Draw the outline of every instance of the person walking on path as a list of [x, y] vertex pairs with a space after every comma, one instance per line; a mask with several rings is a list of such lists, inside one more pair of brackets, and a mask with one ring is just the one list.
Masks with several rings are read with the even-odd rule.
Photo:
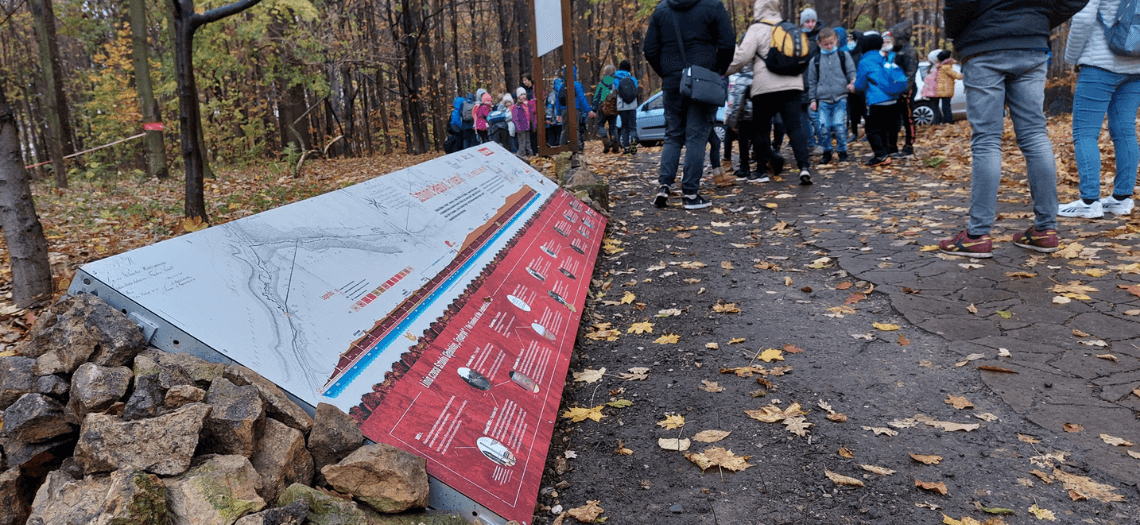
[[595, 87], [593, 98], [593, 110], [597, 115], [596, 123], [597, 127], [597, 132], [603, 143], [603, 153], [610, 153], [612, 148], [613, 153], [619, 153], [618, 144], [618, 132], [616, 126], [618, 115], [616, 85], [615, 75], [616, 67], [611, 63], [604, 66], [602, 72], [602, 78]]
[[1015, 246], [1046, 253], [1057, 251], [1059, 242], [1056, 231], [1057, 198], [1056, 165], [1043, 111], [1044, 87], [1049, 57], [1049, 39], [1052, 29], [1062, 24], [1085, 6], [1088, 0], [1055, 0], [1051, 2], [1032, 3], [1013, 0], [947, 0], [944, 10], [946, 35], [954, 41], [955, 52], [964, 60], [964, 81], [967, 99], [967, 116], [973, 128], [971, 143], [972, 160], [970, 216], [967, 228], [951, 238], [939, 242], [942, 253], [983, 258], [992, 257], [991, 229], [996, 216], [997, 195], [1002, 174], [1003, 107], [1007, 108], [1015, 130], [1018, 145], [1026, 161], [1026, 171], [1035, 217], [1033, 225], [1026, 232], [1013, 236]]
[[904, 131], [904, 145], [898, 153], [899, 157], [913, 157], [913, 145], [916, 130], [912, 110], [913, 102], [917, 87], [916, 76], [918, 69], [918, 53], [910, 42], [912, 29], [912, 22], [907, 20], [894, 25], [889, 32], [893, 40], [896, 57], [896, 62], [903, 70], [907, 78], [908, 88], [906, 92], [899, 97], [899, 110], [901, 125]]
[[[757, 159], [757, 170], [762, 172], [770, 165], [773, 175], [778, 175], [784, 166], [773, 153], [770, 147], [773, 115], [781, 115], [799, 169], [801, 185], [811, 184], [808, 138], [810, 123], [801, 120], [801, 98], [804, 84], [803, 75], [781, 75], [773, 73], [767, 68], [764, 58], [770, 50], [773, 27], [782, 19], [779, 9], [781, 4], [780, 0], [756, 0], [754, 4], [754, 19], [736, 50], [728, 72], [733, 74], [746, 66], [753, 68], [753, 80], [751, 91], [752, 99], [754, 140], [758, 141], [758, 151], [766, 157]], [[766, 174], [755, 182], [767, 182]]]
[[615, 74], [615, 78], [617, 93], [617, 106], [620, 123], [618, 131], [620, 145], [623, 149], [623, 154], [636, 154], [636, 109], [638, 105], [638, 98], [639, 88], [637, 80], [631, 73], [631, 63], [627, 60], [622, 60]]
[[[1099, 218], [1106, 212], [1128, 216], [1134, 208], [1133, 196], [1140, 154], [1135, 127], [1137, 113], [1140, 108], [1140, 58], [1116, 55], [1108, 47], [1104, 26], [1097, 17], [1109, 23], [1116, 19], [1121, 0], [1090, 0], [1086, 6], [1073, 17], [1064, 56], [1066, 62], [1076, 64], [1080, 69], [1073, 100], [1072, 127], [1074, 151], [1079, 177], [1080, 199], [1061, 206], [1057, 214], [1066, 217]], [[1115, 148], [1115, 173], [1111, 195], [1100, 199], [1101, 160], [1098, 138], [1107, 113], [1109, 131]]]
[[887, 165], [891, 163], [890, 152], [891, 144], [897, 144], [899, 109], [898, 98], [885, 92], [887, 69], [899, 67], [890, 60], [889, 46], [879, 34], [868, 34], [863, 37], [868, 49], [859, 62], [854, 88], [863, 93], [868, 107], [865, 128], [865, 133], [874, 155], [864, 163], [869, 166]]
[[733, 55], [735, 35], [727, 10], [719, 0], [666, 0], [659, 3], [650, 19], [643, 45], [644, 55], [651, 68], [662, 78], [662, 94], [666, 125], [665, 142], [662, 150], [658, 178], [659, 187], [653, 203], [659, 207], [665, 207], [670, 196], [680, 160], [680, 151], [683, 145], [686, 151], [681, 187], [683, 208], [688, 209], [702, 209], [712, 204], [699, 194], [701, 176], [704, 164], [704, 150], [718, 107], [694, 101], [680, 94], [681, 72], [690, 65], [700, 66], [724, 75]]
[[810, 110], [818, 112], [821, 129], [820, 133], [823, 156], [819, 164], [829, 164], [832, 159], [832, 137], [835, 141], [835, 149], [841, 162], [848, 160], [846, 127], [847, 123], [847, 95], [854, 90], [853, 86], [856, 75], [856, 65], [846, 51], [838, 48], [838, 34], [832, 28], [824, 28], [819, 35], [820, 54], [813, 58], [807, 70], [809, 88]]
[[[807, 137], [810, 154], [822, 154], [822, 137], [818, 111], [810, 109], [810, 101], [808, 97], [807, 75], [803, 75], [804, 82], [801, 97], [801, 120], [808, 131]], [[818, 13], [812, 8], [808, 7], [802, 10], [799, 16], [801, 32], [808, 37], [810, 47], [809, 52], [810, 57], [818, 56], [820, 50], [818, 43], [820, 32], [824, 26], [818, 19]]]
[[953, 124], [952, 101], [957, 81], [963, 78], [962, 74], [954, 69], [955, 62], [949, 51], [940, 49], [934, 62], [937, 73], [935, 77], [935, 84], [933, 100], [935, 105], [935, 124]]

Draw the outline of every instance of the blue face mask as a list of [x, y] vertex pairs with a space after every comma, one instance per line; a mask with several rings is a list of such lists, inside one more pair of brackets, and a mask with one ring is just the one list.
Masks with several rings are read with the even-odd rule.
[[837, 52], [838, 51], [838, 47], [833, 47], [830, 51], [825, 49], [824, 50], [821, 46], [820, 50], [822, 54], [827, 55], [833, 54]]
[[847, 51], [853, 51], [857, 43], [853, 42], [848, 42], [844, 49]]

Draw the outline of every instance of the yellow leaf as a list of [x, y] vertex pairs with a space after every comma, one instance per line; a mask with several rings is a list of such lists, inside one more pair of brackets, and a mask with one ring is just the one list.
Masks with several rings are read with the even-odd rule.
[[562, 417], [569, 419], [574, 422], [580, 422], [586, 419], [591, 419], [598, 422], [604, 416], [601, 412], [603, 405], [599, 405], [593, 408], [573, 407], [563, 412]]
[[934, 455], [922, 455], [918, 454], [910, 453], [910, 457], [916, 461], [920, 462], [927, 465], [938, 464], [944, 459], [940, 456]]
[[884, 476], [893, 474], [895, 471], [887, 468], [873, 465], [863, 464], [860, 467], [867, 471], [875, 474]]
[[760, 354], [759, 359], [766, 362], [771, 362], [774, 360], [783, 361], [782, 352], [783, 351], [779, 350], [770, 348], [766, 349]]
[[723, 392], [725, 389], [716, 382], [706, 380], [702, 380], [703, 388], [706, 392], [716, 393]]
[[774, 209], [778, 208], [778, 204], [776, 203], [765, 203], [765, 207], [769, 208], [770, 209]]
[[700, 453], [690, 454], [686, 454], [687, 458], [700, 467], [705, 470], [713, 466], [718, 466], [724, 469], [732, 471], [741, 471], [753, 466], [747, 462], [748, 456], [738, 456], [728, 450], [721, 447], [711, 447]]
[[661, 344], [673, 344], [679, 342], [679, 336], [675, 334], [667, 334], [661, 336], [654, 340], [654, 343]]
[[680, 267], [686, 269], [699, 269], [708, 266], [704, 263], [699, 261], [685, 261], [679, 264]]
[[830, 480], [839, 485], [843, 485], [863, 487], [864, 483], [858, 479], [838, 474], [827, 469], [825, 469], [825, 474]]
[[719, 302], [711, 307], [715, 312], [722, 313], [739, 313], [740, 309], [736, 307], [735, 303], [725, 303], [718, 301]]
[[598, 506], [599, 502], [598, 500], [588, 500], [587, 504], [584, 506], [571, 509], [566, 513], [578, 521], [585, 523], [594, 523], [597, 518], [600, 514], [604, 513], [604, 509]]
[[1101, 433], [1099, 437], [1107, 444], [1117, 446], [1131, 447], [1133, 444], [1130, 442], [1121, 438], [1116, 437]]
[[1036, 503], [1027, 509], [1027, 510], [1040, 520], [1056, 521], [1055, 515], [1052, 511], [1040, 508]]
[[624, 373], [618, 374], [622, 379], [629, 380], [643, 380], [647, 379], [649, 368], [645, 367], [634, 367], [630, 368], [628, 373]]
[[1017, 434], [1018, 440], [1026, 443], [1033, 444], [1040, 443], [1041, 440], [1032, 436], [1021, 434]]
[[627, 330], [627, 333], [643, 334], [644, 333], [652, 333], [654, 324], [647, 321], [643, 322], [635, 323]]
[[957, 409], [975, 408], [974, 407], [973, 403], [963, 396], [948, 395], [948, 397], [944, 402], [953, 406]]
[[940, 482], [926, 482], [915, 479], [915, 486], [923, 489], [932, 491], [943, 495], [947, 495], [948, 491], [944, 483]]
[[937, 251], [940, 249], [938, 245], [925, 245], [920, 248], [920, 252], [926, 252]]
[[636, 298], [635, 294], [629, 291], [625, 291], [624, 295], [620, 301], [621, 304], [629, 304], [633, 302]]
[[900, 327], [897, 325], [885, 323], [880, 323], [876, 322], [872, 324], [876, 329], [884, 331], [891, 331], [898, 330]]
[[730, 261], [722, 261], [721, 264], [722, 269], [729, 270], [733, 270], [734, 266], [732, 262]]
[[574, 381], [581, 382], [593, 383], [601, 379], [606, 371], [604, 367], [597, 370], [587, 369], [581, 372], [573, 372]]
[[667, 414], [665, 420], [657, 422], [657, 425], [670, 430], [683, 427], [685, 423], [683, 416], [675, 414]]
[[659, 438], [658, 443], [659, 447], [665, 450], [682, 451], [688, 450], [690, 446], [690, 440], [686, 438]]
[[719, 344], [715, 342], [705, 343], [705, 348], [714, 350], [719, 349]]
[[728, 344], [737, 344], [741, 343], [745, 341], [745, 338], [733, 338], [728, 341]]
[[784, 280], [785, 286], [791, 286], [793, 283], [793, 279], [790, 277], [785, 277]]
[[204, 218], [195, 216], [197, 217], [192, 217], [184, 218], [181, 223], [182, 228], [186, 233], [199, 231], [207, 228], [210, 225], [202, 219]]
[[693, 439], [700, 442], [709, 443], [719, 441], [727, 437], [730, 433], [729, 431], [715, 430], [706, 430], [700, 432], [693, 436]]

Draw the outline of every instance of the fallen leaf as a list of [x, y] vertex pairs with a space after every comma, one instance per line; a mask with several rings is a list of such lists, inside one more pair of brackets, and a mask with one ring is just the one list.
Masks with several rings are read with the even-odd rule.
[[633, 454], [633, 451], [625, 446], [622, 440], [619, 439], [617, 448], [614, 451], [616, 454], [628, 456]]
[[721, 447], [711, 447], [700, 453], [686, 454], [687, 458], [703, 470], [716, 466], [732, 471], [741, 471], [754, 465], [746, 463], [750, 456], [738, 456], [728, 450]]
[[587, 369], [581, 372], [577, 372], [573, 373], [574, 381], [581, 382], [594, 383], [602, 378], [606, 370], [604, 367], [597, 370]]
[[872, 324], [876, 329], [884, 331], [891, 331], [898, 330], [900, 327], [897, 325], [885, 323], [880, 323], [876, 322]]
[[974, 408], [973, 403], [963, 396], [956, 396], [948, 394], [948, 398], [944, 402], [953, 406], [957, 409], [961, 409]]
[[788, 431], [801, 437], [805, 436], [809, 432], [806, 428], [812, 426], [814, 424], [806, 422], [806, 418], [802, 417], [789, 417], [784, 419], [783, 423]]
[[725, 389], [716, 382], [706, 380], [702, 380], [703, 388], [706, 392], [716, 393], [723, 392]]
[[865, 294], [858, 292], [850, 294], [844, 304], [844, 305], [848, 305], [855, 304], [867, 298]]
[[715, 342], [710, 342], [705, 344], [705, 348], [715, 350], [719, 349], [719, 344]]
[[1132, 450], [1130, 450], [1126, 453], [1130, 456], [1136, 459], [1140, 459], [1140, 452]]
[[1011, 311], [1007, 310], [998, 310], [994, 312], [999, 315], [1001, 317], [1005, 319], [1011, 319], [1012, 315]]
[[847, 421], [847, 416], [841, 413], [830, 413], [825, 417], [829, 420], [842, 423]]
[[649, 370], [647, 367], [633, 367], [626, 373], [618, 374], [622, 379], [629, 380], [646, 380]]
[[838, 450], [838, 454], [843, 457], [848, 458], [853, 458], [854, 454], [851, 450], [846, 447], [842, 447]]
[[581, 422], [588, 418], [598, 422], [599, 420], [605, 416], [601, 412], [603, 405], [599, 405], [593, 408], [573, 407], [563, 412], [562, 417], [567, 418], [574, 422]]
[[631, 406], [633, 404], [632, 401], [624, 399], [618, 399], [618, 400], [607, 402], [606, 405], [615, 408], [623, 408]]
[[1115, 355], [1111, 354], [1099, 354], [1101, 355], [1096, 355], [1096, 357], [1101, 359], [1108, 360], [1114, 362], [1119, 362], [1119, 360]]
[[910, 453], [911, 458], [916, 461], [927, 465], [938, 464], [942, 461], [943, 457], [936, 455], [922, 455]]
[[1006, 272], [1005, 276], [1009, 277], [1018, 278], [1034, 278], [1038, 274], [1029, 272], [1021, 271], [1017, 271], [1015, 272]]
[[690, 440], [686, 438], [659, 438], [658, 443], [660, 448], [665, 450], [682, 451], [688, 450], [690, 446]]
[[683, 427], [685, 423], [684, 417], [677, 414], [667, 414], [665, 419], [657, 423], [657, 425], [669, 430], [676, 429]]
[[910, 340], [903, 334], [900, 333], [898, 339], [898, 344], [901, 346], [907, 346], [910, 344]]
[[982, 506], [980, 502], [974, 502], [974, 507], [983, 512], [988, 514], [1001, 515], [1011, 515], [1015, 513], [1012, 509], [993, 507], [994, 508], [989, 508]]
[[739, 344], [745, 342], [746, 338], [733, 338], [728, 341], [728, 344]]
[[645, 333], [652, 333], [654, 324], [647, 321], [643, 322], [635, 323], [631, 325], [627, 332], [628, 333], [642, 334]]
[[710, 443], [719, 441], [727, 437], [730, 433], [730, 431], [716, 430], [706, 430], [700, 432], [693, 436], [693, 440], [705, 443]]
[[790, 277], [785, 277], [784, 279], [784, 283], [786, 287], [790, 287], [793, 283], [793, 279]]
[[663, 309], [658, 312], [654, 317], [663, 317], [680, 316], [683, 312], [679, 309], [674, 308], [672, 309]]
[[1053, 471], [1053, 477], [1058, 480], [1062, 481], [1065, 489], [1074, 490], [1087, 497], [1103, 502], [1116, 502], [1125, 501], [1124, 496], [1116, 492], [1116, 488], [1110, 485], [1100, 483], [1095, 481], [1088, 477], [1067, 473], [1055, 467]]
[[661, 336], [654, 340], [654, 343], [661, 344], [676, 344], [679, 340], [679, 335], [673, 334], [667, 334]]
[[1032, 506], [1028, 508], [1028, 511], [1035, 516], [1040, 520], [1056, 521], [1056, 519], [1053, 512], [1045, 509], [1040, 508], [1035, 502]]
[[987, 413], [974, 413], [973, 416], [984, 421], [997, 421], [998, 417], [991, 413], [985, 412]]
[[1108, 445], [1130, 447], [1134, 445], [1126, 440], [1103, 433], [1098, 436]]
[[977, 370], [982, 370], [996, 372], [1014, 374], [1018, 374], [1019, 372], [1012, 370], [1004, 368], [989, 365], [977, 366]]
[[964, 516], [961, 520], [957, 520], [952, 518], [944, 513], [943, 514], [943, 520], [941, 523], [944, 525], [981, 525], [983, 524], [975, 519], [968, 516]]
[[759, 359], [769, 363], [774, 360], [783, 361], [782, 352], [783, 351], [769, 348], [764, 350], [758, 357]]
[[977, 310], [976, 306], [972, 303], [965, 308], [971, 313], [976, 314], [978, 313], [978, 308]]
[[861, 467], [865, 470], [872, 473], [883, 476], [890, 475], [897, 471], [890, 469], [884, 467], [866, 464], [862, 464]]
[[684, 269], [698, 269], [702, 268], [707, 267], [707, 264], [697, 261], [684, 261], [679, 264], [680, 267]]
[[725, 303], [718, 301], [718, 303], [712, 306], [713, 310], [719, 313], [739, 313], [740, 309], [736, 307], [735, 303]]
[[1018, 440], [1030, 444], [1036, 444], [1041, 442], [1041, 440], [1035, 437], [1027, 435], [1022, 434], [1018, 433], [1017, 436]]
[[728, 261], [722, 261], [721, 264], [722, 269], [729, 270], [734, 270], [734, 266], [732, 262]]
[[1072, 329], [1072, 334], [1076, 337], [1089, 337], [1092, 335], [1090, 334], [1077, 329]]
[[940, 482], [929, 482], [921, 481], [915, 478], [915, 486], [923, 489], [931, 491], [936, 492], [942, 495], [947, 495], [948, 491], [944, 483]]
[[629, 304], [633, 302], [636, 298], [635, 294], [629, 291], [625, 291], [623, 296], [620, 301], [620, 304]]
[[876, 435], [881, 435], [896, 436], [899, 432], [883, 427], [877, 427], [863, 426], [862, 428], [865, 430], [872, 431]]
[[845, 290], [849, 288], [854, 284], [850, 282], [842, 282], [835, 286], [837, 290]]
[[838, 474], [827, 469], [825, 469], [825, 474], [830, 480], [839, 485], [863, 487], [864, 483], [862, 481], [855, 478]]
[[955, 364], [956, 367], [960, 367], [964, 366], [970, 362], [974, 360], [982, 359], [986, 356], [981, 353], [974, 353], [967, 355], [964, 361], [959, 362]]
[[792, 344], [787, 344], [783, 346], [783, 351], [792, 354], [797, 354], [803, 352], [803, 349], [799, 348]]
[[599, 505], [599, 500], [588, 500], [587, 504], [583, 506], [568, 510], [567, 514], [579, 521], [585, 523], [594, 523], [598, 516], [605, 512]]

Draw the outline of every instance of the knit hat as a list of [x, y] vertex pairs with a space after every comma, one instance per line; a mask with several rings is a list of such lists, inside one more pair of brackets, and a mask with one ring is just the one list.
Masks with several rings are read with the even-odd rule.
[[526, 88], [519, 86], [516, 91], [516, 96], [519, 97], [523, 97], [526, 93]]
[[802, 25], [809, 20], [818, 20], [818, 16], [816, 11], [811, 8], [805, 8], [800, 15], [800, 24]]
[[938, 55], [937, 57], [939, 62], [943, 62], [951, 57], [951, 52], [947, 50], [941, 50]]
[[508, 93], [504, 93], [500, 102], [502, 104], [513, 104], [514, 102], [513, 97]]
[[934, 63], [939, 61], [938, 56], [942, 50], [940, 49], [934, 49], [929, 53], [927, 57], [929, 62]]

